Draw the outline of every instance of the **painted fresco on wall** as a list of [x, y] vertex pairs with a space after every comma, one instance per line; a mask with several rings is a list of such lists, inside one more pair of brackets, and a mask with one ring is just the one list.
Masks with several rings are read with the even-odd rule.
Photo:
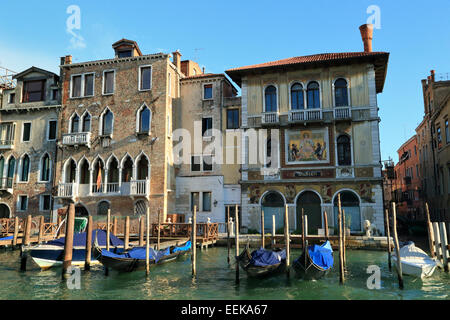
[[285, 191], [286, 201], [289, 203], [293, 203], [294, 199], [296, 195], [296, 192], [295, 185], [291, 184], [287, 184], [289, 185], [286, 185], [286, 193]]
[[328, 140], [328, 128], [320, 128], [322, 129], [303, 130], [299, 129], [295, 130], [286, 130], [286, 150], [288, 151], [286, 154], [286, 162], [290, 164], [305, 163], [325, 163], [329, 161]]
[[254, 185], [250, 187], [250, 202], [251, 204], [255, 204], [259, 203], [259, 199], [261, 195], [260, 185]]
[[371, 184], [367, 183], [362, 183], [364, 184], [360, 184], [359, 193], [362, 200], [369, 203], [373, 203], [375, 202], [372, 197], [374, 196], [374, 193], [372, 192], [372, 188]]

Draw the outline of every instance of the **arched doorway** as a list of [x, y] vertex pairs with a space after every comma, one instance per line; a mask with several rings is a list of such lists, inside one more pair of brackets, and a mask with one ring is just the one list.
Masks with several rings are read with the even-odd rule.
[[88, 217], [89, 215], [89, 214], [86, 208], [81, 204], [77, 204], [75, 207], [75, 216], [78, 217]]
[[269, 191], [271, 192], [266, 193], [261, 201], [262, 209], [264, 212], [264, 230], [271, 232], [273, 223], [273, 216], [275, 216], [275, 229], [284, 228], [284, 209], [285, 203], [283, 198], [280, 193], [273, 191]]
[[309, 191], [304, 191], [298, 196], [296, 204], [296, 226], [297, 230], [302, 230], [302, 208], [306, 217], [307, 215], [308, 230], [308, 234], [318, 234], [318, 229], [322, 227], [322, 221], [321, 200], [319, 196], [315, 192]]
[[[350, 191], [340, 191], [341, 204], [341, 208], [345, 211], [346, 221], [346, 228], [350, 227], [351, 231], [357, 232], [361, 232], [361, 222], [360, 205], [359, 200], [357, 196], [354, 192]], [[335, 221], [334, 225], [338, 227], [338, 194], [336, 194], [334, 198], [334, 221]]]
[[9, 207], [5, 204], [0, 204], [0, 218], [10, 218], [10, 211]]

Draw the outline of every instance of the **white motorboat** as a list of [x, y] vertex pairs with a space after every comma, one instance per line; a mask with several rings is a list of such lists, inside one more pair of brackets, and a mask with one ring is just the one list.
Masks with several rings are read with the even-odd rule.
[[[421, 249], [415, 246], [414, 242], [410, 242], [410, 243], [400, 248], [400, 258], [402, 270], [403, 274], [419, 277], [421, 278], [430, 277], [433, 273], [437, 266], [436, 261], [430, 257]], [[395, 267], [397, 262], [397, 257], [394, 250], [392, 257]]]

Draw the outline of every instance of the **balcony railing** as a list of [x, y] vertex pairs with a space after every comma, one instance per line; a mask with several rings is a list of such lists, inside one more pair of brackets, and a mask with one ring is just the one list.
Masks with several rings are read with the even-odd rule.
[[84, 132], [82, 133], [74, 133], [64, 134], [63, 137], [63, 145], [85, 145], [89, 147], [90, 147], [90, 143], [91, 133], [89, 132]]
[[279, 117], [278, 112], [266, 112], [262, 114], [261, 121], [262, 124], [274, 124], [279, 123]]
[[99, 196], [148, 196], [150, 189], [150, 182], [147, 178], [146, 180], [133, 180], [129, 182], [125, 182], [119, 183], [120, 182], [101, 183], [98, 187], [96, 183], [89, 184], [67, 183], [58, 183], [58, 197], [65, 198]]
[[351, 111], [350, 107], [336, 107], [333, 109], [334, 115], [334, 119], [337, 120], [351, 119]]
[[8, 150], [9, 149], [13, 149], [14, 147], [14, 141], [12, 140], [0, 140], [0, 149]]
[[149, 195], [150, 185], [149, 180], [147, 179], [145, 180], [132, 180], [131, 182], [130, 195], [136, 196], [141, 195], [141, 196], [145, 196]]
[[58, 197], [65, 198], [71, 198], [77, 196], [78, 192], [78, 184], [77, 184], [73, 182], [71, 183], [59, 183], [58, 186]]
[[289, 112], [288, 121], [291, 122], [295, 122], [316, 121], [321, 121], [323, 118], [322, 111], [321, 107], [320, 109], [310, 109], [290, 110]]
[[4, 178], [0, 178], [0, 190], [12, 191], [13, 185], [13, 178], [3, 177]]

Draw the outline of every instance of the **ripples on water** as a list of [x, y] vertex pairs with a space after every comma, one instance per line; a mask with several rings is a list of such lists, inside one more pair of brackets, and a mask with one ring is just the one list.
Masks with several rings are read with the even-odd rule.
[[[19, 272], [19, 251], [0, 251], [0, 299], [177, 299], [332, 299], [449, 299], [450, 285], [450, 275], [437, 269], [433, 277], [423, 280], [407, 276], [404, 277], [405, 290], [399, 291], [396, 274], [388, 270], [386, 253], [373, 251], [347, 251], [347, 267], [346, 282], [344, 286], [340, 285], [336, 252], [334, 269], [323, 279], [318, 281], [303, 281], [292, 276], [289, 280], [283, 275], [261, 280], [249, 279], [241, 269], [240, 274], [240, 285], [235, 285], [235, 265], [227, 266], [226, 249], [217, 247], [197, 252], [197, 280], [192, 280], [190, 257], [185, 257], [178, 261], [151, 268], [150, 276], [146, 278], [144, 270], [130, 273], [119, 273], [112, 270], [106, 278], [102, 266], [93, 266], [90, 272], [81, 271], [81, 290], [69, 290], [65, 282], [61, 280], [61, 268], [42, 271], [29, 258], [26, 272]], [[369, 275], [366, 271], [369, 265], [378, 265], [381, 269], [381, 290], [369, 290], [365, 284]], [[291, 261], [301, 253], [297, 250], [293, 250]]]

